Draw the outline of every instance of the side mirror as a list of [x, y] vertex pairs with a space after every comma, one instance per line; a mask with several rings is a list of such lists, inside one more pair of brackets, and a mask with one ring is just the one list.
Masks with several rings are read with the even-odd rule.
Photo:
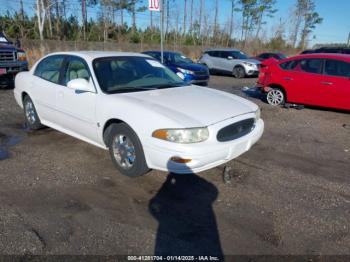
[[95, 90], [90, 83], [90, 82], [83, 78], [77, 78], [72, 80], [67, 83], [67, 87], [71, 89], [75, 90], [79, 92], [90, 92], [95, 93]]
[[228, 56], [227, 59], [229, 60], [233, 60], [233, 57], [232, 56]]

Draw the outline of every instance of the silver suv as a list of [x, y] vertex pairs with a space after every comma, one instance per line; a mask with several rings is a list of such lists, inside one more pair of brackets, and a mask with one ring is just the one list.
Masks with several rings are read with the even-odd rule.
[[242, 78], [246, 76], [252, 76], [258, 75], [259, 71], [259, 66], [260, 62], [254, 59], [250, 59], [246, 54], [241, 51], [237, 49], [212, 49], [205, 51], [201, 57], [198, 62], [207, 66], [210, 71], [216, 71], [227, 72], [231, 74], [237, 78]]

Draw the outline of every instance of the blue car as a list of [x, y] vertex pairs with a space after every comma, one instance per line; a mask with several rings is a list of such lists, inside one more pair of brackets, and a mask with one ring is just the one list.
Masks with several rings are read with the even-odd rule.
[[[194, 62], [190, 59], [180, 53], [176, 52], [165, 51], [163, 54], [164, 58], [164, 64], [173, 71], [179, 75], [183, 75], [184, 81], [192, 84], [207, 85], [209, 81], [209, 77], [210, 77], [208, 68], [204, 65], [199, 64]], [[142, 53], [151, 56], [161, 62], [161, 51], [147, 51]]]

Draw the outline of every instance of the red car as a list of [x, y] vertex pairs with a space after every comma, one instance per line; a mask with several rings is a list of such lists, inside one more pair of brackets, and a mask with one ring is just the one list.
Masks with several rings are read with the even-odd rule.
[[281, 105], [286, 102], [291, 103], [310, 105], [332, 108], [350, 110], [350, 55], [338, 54], [305, 54], [278, 61], [275, 59], [269, 59], [263, 62], [261, 66], [258, 82], [258, 87], [262, 88], [263, 91], [267, 93], [267, 100], [270, 105]]

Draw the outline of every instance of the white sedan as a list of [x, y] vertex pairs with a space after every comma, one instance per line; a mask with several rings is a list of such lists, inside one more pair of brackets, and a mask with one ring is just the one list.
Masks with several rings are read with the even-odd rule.
[[149, 56], [135, 53], [83, 51], [85, 52], [64, 52], [47, 55], [35, 64], [29, 72], [22, 72], [16, 76], [14, 93], [17, 103], [23, 108], [27, 125], [32, 129], [39, 129], [45, 125], [109, 151], [113, 162], [119, 171], [124, 175], [135, 176], [143, 175], [151, 169], [155, 169], [177, 173], [190, 173], [203, 171], [224, 163], [246, 152], [262, 136], [264, 125], [258, 106], [247, 100], [231, 94], [204, 87], [186, 84], [180, 77]]

